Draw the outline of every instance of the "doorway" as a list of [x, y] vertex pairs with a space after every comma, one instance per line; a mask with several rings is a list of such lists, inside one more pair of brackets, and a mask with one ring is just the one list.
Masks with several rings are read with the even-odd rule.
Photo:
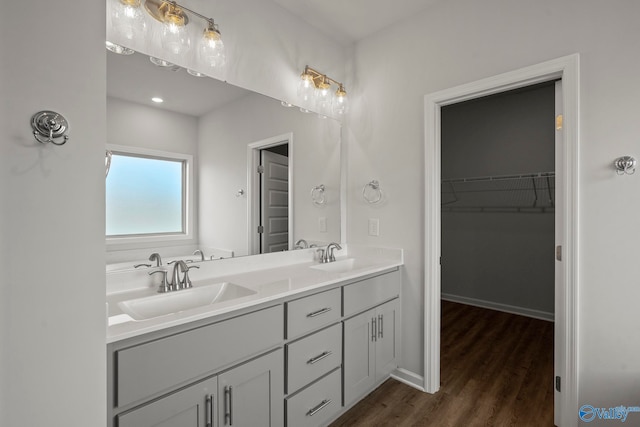
[[556, 195], [555, 222], [558, 233], [556, 237], [555, 321], [554, 332], [556, 343], [554, 356], [556, 381], [555, 388], [555, 420], [558, 425], [574, 425], [577, 408], [577, 303], [578, 221], [577, 210], [578, 188], [578, 128], [579, 58], [577, 54], [561, 58], [425, 96], [425, 241], [424, 346], [424, 390], [431, 393], [438, 392], [440, 385], [440, 358], [441, 244], [441, 110], [444, 106], [545, 82], [562, 80], [559, 99], [563, 117], [560, 135], [560, 143], [556, 145]]
[[248, 205], [248, 246], [250, 254], [261, 254], [286, 250], [292, 247], [292, 236], [289, 230], [293, 230], [293, 177], [293, 136], [289, 133], [248, 144], [247, 152], [248, 160], [248, 189], [247, 193]]

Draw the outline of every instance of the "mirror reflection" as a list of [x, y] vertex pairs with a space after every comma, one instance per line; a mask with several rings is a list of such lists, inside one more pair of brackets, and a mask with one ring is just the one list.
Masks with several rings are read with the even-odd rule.
[[340, 124], [336, 121], [283, 106], [279, 101], [208, 77], [198, 77], [177, 66], [161, 67], [152, 63], [146, 55], [139, 53], [127, 56], [107, 52], [107, 140], [113, 152], [125, 150], [153, 157], [155, 153], [192, 156], [191, 169], [192, 176], [187, 193], [186, 233], [141, 239], [134, 235], [107, 239], [107, 270], [157, 265], [157, 259], [148, 260], [152, 253], [159, 253], [165, 263], [176, 258], [196, 261], [256, 254], [290, 249], [340, 240]]

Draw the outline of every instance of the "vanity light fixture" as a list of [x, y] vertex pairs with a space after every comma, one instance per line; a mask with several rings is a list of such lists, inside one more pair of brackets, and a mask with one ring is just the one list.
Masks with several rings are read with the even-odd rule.
[[[298, 87], [298, 95], [303, 103], [308, 103], [315, 100], [318, 111], [322, 115], [327, 115], [331, 111], [336, 115], [345, 115], [348, 111], [348, 100], [346, 91], [343, 84], [312, 68], [307, 65], [300, 77], [300, 81]], [[330, 93], [332, 84], [338, 88], [335, 94]]]
[[197, 55], [199, 62], [212, 68], [222, 67], [226, 63], [224, 46], [219, 28], [212, 18], [207, 17], [174, 1], [164, 0], [112, 0], [111, 19], [114, 29], [126, 39], [131, 40], [145, 36], [147, 31], [146, 17], [142, 10], [142, 3], [148, 15], [149, 15], [162, 24], [162, 30], [160, 36], [160, 42], [163, 48], [174, 55], [182, 55], [189, 51], [195, 42], [191, 40], [187, 27], [192, 21], [189, 17], [196, 17], [203, 21], [203, 30], [201, 38], [197, 43]]

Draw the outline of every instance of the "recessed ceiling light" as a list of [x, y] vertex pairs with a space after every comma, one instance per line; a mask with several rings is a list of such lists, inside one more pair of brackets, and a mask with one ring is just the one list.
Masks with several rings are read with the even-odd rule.
[[156, 103], [162, 103], [163, 101], [163, 99], [159, 97], [155, 97], [151, 98], [152, 101]]

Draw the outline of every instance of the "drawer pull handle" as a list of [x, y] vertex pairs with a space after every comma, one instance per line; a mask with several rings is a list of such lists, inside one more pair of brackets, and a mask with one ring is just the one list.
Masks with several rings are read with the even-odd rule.
[[331, 399], [324, 399], [320, 404], [313, 408], [308, 411], [306, 415], [311, 417], [312, 416], [313, 416], [320, 411], [333, 402], [332, 401]]
[[206, 400], [206, 427], [212, 427], [213, 413], [213, 395], [207, 395]]
[[307, 363], [311, 365], [316, 363], [329, 356], [332, 354], [332, 351], [326, 351], [321, 354], [308, 360]]
[[225, 425], [227, 420], [228, 421], [228, 425], [231, 426], [233, 425], [232, 404], [233, 406], [232, 399], [232, 386], [227, 386], [229, 387], [225, 387]]
[[307, 314], [307, 317], [310, 318], [316, 317], [326, 313], [332, 310], [332, 308], [331, 307], [327, 307], [311, 313]]

